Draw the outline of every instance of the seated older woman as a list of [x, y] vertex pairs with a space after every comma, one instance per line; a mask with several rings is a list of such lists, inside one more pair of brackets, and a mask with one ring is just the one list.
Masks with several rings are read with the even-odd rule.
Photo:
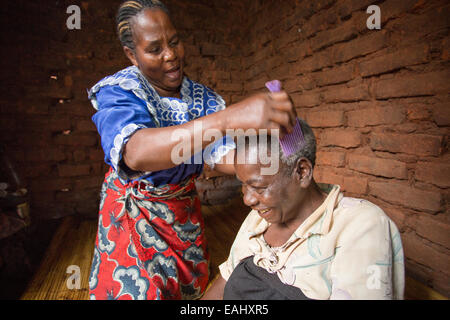
[[[314, 180], [313, 175], [315, 160], [316, 142], [313, 132], [305, 122], [300, 121], [305, 141], [301, 149], [288, 157], [279, 151], [280, 164], [278, 172], [273, 175], [261, 175], [261, 168], [265, 167], [259, 161], [255, 164], [234, 164], [236, 175], [242, 182], [244, 201], [252, 210], [243, 223], [233, 243], [228, 260], [220, 265], [220, 275], [212, 284], [202, 299], [241, 299], [245, 300], [260, 299], [270, 300], [289, 299], [403, 299], [404, 283], [404, 262], [401, 238], [396, 226], [381, 208], [366, 200], [344, 197], [338, 185], [319, 186]], [[238, 148], [236, 153], [245, 152], [245, 160], [257, 152], [257, 145], [248, 143], [246, 148]]]

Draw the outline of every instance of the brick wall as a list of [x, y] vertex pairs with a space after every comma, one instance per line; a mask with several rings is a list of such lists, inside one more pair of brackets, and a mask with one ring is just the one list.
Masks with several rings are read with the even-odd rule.
[[82, 9], [82, 30], [69, 31], [66, 27], [66, 8], [72, 3], [61, 1], [53, 2], [7, 1], [2, 12], [3, 30], [8, 30], [7, 57], [1, 60], [5, 69], [3, 81], [7, 84], [2, 95], [1, 111], [2, 117], [1, 140], [6, 146], [18, 166], [18, 170], [26, 180], [31, 198], [32, 216], [34, 220], [54, 218], [77, 213], [86, 214], [98, 211], [98, 191], [106, 168], [103, 164], [103, 155], [99, 147], [99, 141], [95, 127], [90, 120], [94, 110], [88, 105], [86, 90], [94, 81], [115, 70], [117, 66], [125, 62], [117, 52], [121, 47], [115, 46], [113, 25], [110, 26], [113, 10], [96, 8], [94, 20], [91, 6], [88, 2], [78, 3]]
[[[120, 0], [30, 2], [25, 0], [5, 1], [0, 13], [2, 26], [8, 40], [3, 45], [1, 65], [2, 69], [0, 136], [0, 143], [5, 145], [19, 172], [27, 183], [31, 200], [33, 219], [51, 219], [73, 214], [80, 214], [91, 217], [97, 217], [100, 186], [107, 168], [103, 160], [104, 156], [97, 131], [91, 120], [94, 110], [87, 98], [86, 90], [102, 78], [130, 65], [123, 52], [115, 32], [115, 16]], [[173, 21], [185, 44], [187, 60], [186, 73], [192, 78], [216, 89], [228, 103], [233, 92], [243, 89], [239, 84], [240, 76], [238, 45], [232, 40], [237, 31], [218, 21], [225, 21], [238, 28], [223, 2], [217, 1], [169, 1], [165, 2], [172, 14]], [[81, 30], [69, 30], [66, 26], [67, 6], [77, 4], [81, 9]], [[214, 194], [214, 180], [207, 179], [200, 188], [202, 199], [207, 202], [208, 194]], [[228, 177], [217, 178], [226, 184], [235, 183], [235, 179]], [[224, 190], [231, 188], [224, 185]]]
[[370, 30], [365, 26], [368, 15], [365, 10], [373, 1], [350, 0], [344, 1], [323, 0], [319, 1], [253, 1], [249, 8], [248, 16], [252, 17], [244, 27], [246, 38], [241, 54], [245, 84], [244, 95], [261, 90], [265, 81], [276, 78], [282, 80], [285, 88], [291, 95], [300, 117], [306, 119], [313, 128], [318, 140], [318, 151], [315, 177], [317, 181], [339, 184], [348, 196], [365, 198], [381, 206], [395, 222], [401, 231], [406, 258], [407, 273], [449, 296], [450, 250], [450, 222], [449, 218], [450, 198], [450, 155], [448, 151], [450, 116], [449, 94], [450, 90], [449, 53], [449, 38], [450, 8], [447, 1], [376, 1], [381, 10], [381, 30]]

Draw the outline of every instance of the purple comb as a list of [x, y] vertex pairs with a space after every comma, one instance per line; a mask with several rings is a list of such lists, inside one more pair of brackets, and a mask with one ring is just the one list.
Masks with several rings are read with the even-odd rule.
[[[295, 152], [303, 146], [304, 142], [304, 138], [298, 118], [297, 117], [296, 123], [291, 133], [284, 135], [279, 141], [285, 155], [288, 156]], [[277, 80], [266, 82], [265, 86], [272, 92], [277, 92], [281, 91], [281, 82]]]

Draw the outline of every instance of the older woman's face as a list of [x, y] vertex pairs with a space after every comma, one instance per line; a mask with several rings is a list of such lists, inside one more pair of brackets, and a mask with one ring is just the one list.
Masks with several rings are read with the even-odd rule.
[[184, 57], [184, 48], [167, 14], [161, 10], [154, 10], [146, 9], [135, 17], [132, 25], [135, 44], [134, 60], [130, 58], [135, 65], [139, 68], [159, 94], [163, 96], [178, 96], [183, 77]]
[[298, 204], [303, 200], [303, 193], [295, 179], [280, 172], [274, 175], [261, 175], [261, 164], [235, 164], [236, 177], [242, 182], [243, 201], [246, 205], [257, 211], [262, 218], [271, 223], [285, 223], [297, 217]]

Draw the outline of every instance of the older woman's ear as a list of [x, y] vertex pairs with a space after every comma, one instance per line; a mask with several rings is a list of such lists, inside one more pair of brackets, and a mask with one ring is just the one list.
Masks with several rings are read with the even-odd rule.
[[308, 188], [313, 178], [313, 167], [311, 161], [304, 157], [300, 157], [297, 161], [295, 165], [294, 177], [298, 182], [302, 188]]

